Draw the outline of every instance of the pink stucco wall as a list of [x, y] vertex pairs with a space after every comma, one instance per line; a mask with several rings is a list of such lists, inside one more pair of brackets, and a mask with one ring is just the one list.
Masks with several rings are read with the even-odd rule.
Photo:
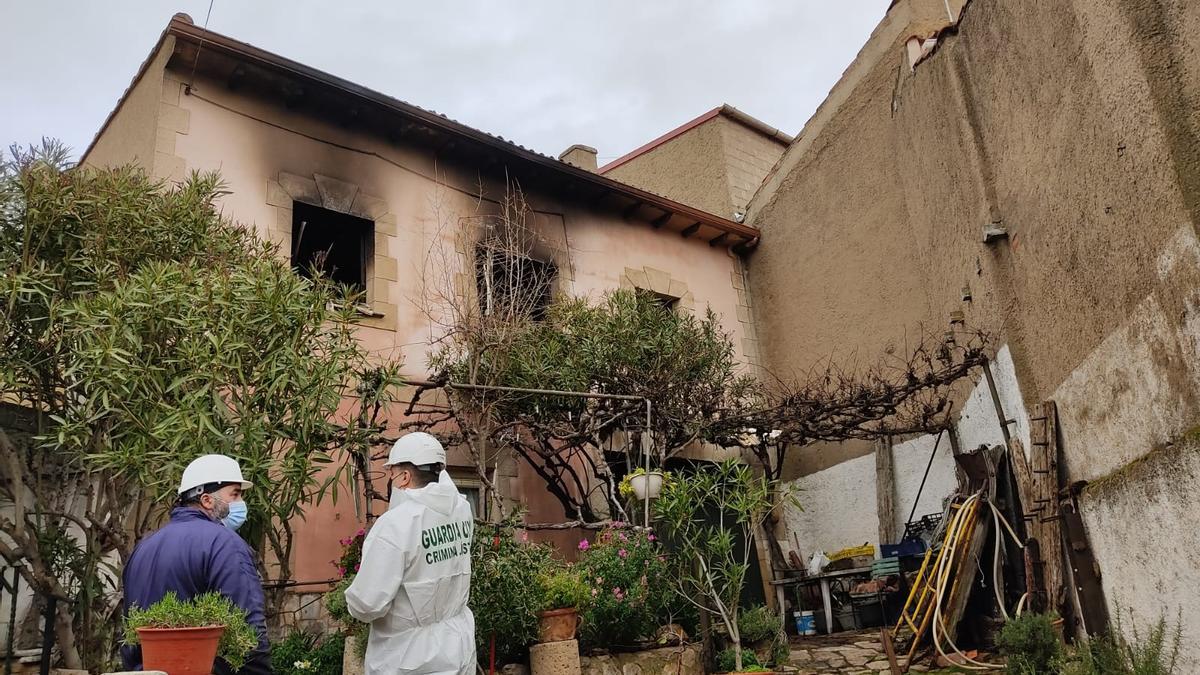
[[[427, 281], [445, 271], [439, 261], [455, 260], [451, 222], [475, 211], [476, 177], [470, 170], [437, 163], [430, 153], [390, 143], [231, 91], [218, 83], [196, 82], [196, 96], [181, 95], [179, 105], [189, 112], [188, 132], [175, 135], [174, 154], [183, 160], [186, 170], [220, 170], [231, 193], [221, 201], [226, 214], [269, 235], [278, 210], [268, 203], [268, 183], [282, 172], [304, 176], [319, 174], [360, 186], [363, 192], [383, 199], [396, 221], [396, 237], [377, 239], [377, 245], [397, 260], [396, 280], [388, 284], [395, 311], [381, 322], [384, 326], [360, 328], [362, 342], [382, 357], [403, 358], [405, 372], [417, 378], [426, 375], [429, 343], [440, 329], [421, 308], [428, 295]], [[738, 346], [742, 344], [743, 332], [737, 316], [738, 295], [731, 281], [739, 263], [727, 250], [651, 227], [647, 222], [627, 222], [619, 212], [597, 212], [584, 203], [534, 191], [527, 195], [541, 222], [562, 229], [574, 274], [564, 289], [574, 295], [595, 297], [619, 285], [626, 268], [655, 268], [688, 285], [698, 312], [711, 305]], [[330, 577], [339, 539], [360, 526], [347, 499], [314, 507], [300, 529], [294, 572], [303, 581]], [[520, 479], [532, 521], [561, 520], [561, 510], [531, 472], [522, 470]], [[500, 195], [503, 186], [489, 185], [488, 195]]]

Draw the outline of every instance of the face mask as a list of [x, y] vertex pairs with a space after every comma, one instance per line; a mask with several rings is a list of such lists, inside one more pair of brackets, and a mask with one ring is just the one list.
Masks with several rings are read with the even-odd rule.
[[247, 520], [248, 508], [244, 501], [240, 500], [228, 504], [226, 509], [228, 514], [221, 518], [221, 522], [228, 528], [235, 531], [239, 529]]

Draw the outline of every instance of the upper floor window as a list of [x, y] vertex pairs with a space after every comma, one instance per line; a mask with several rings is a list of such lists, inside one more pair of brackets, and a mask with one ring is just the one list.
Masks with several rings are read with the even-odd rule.
[[556, 275], [556, 269], [553, 263], [480, 245], [476, 252], [476, 287], [481, 313], [486, 316], [526, 316], [535, 321], [544, 320], [552, 298], [553, 281]]
[[292, 243], [291, 264], [301, 275], [310, 276], [315, 269], [334, 281], [347, 285], [361, 292], [365, 292], [368, 275], [368, 265], [373, 253], [374, 241], [374, 221], [295, 201], [293, 205]]
[[647, 289], [638, 288], [636, 292], [641, 297], [660, 307], [664, 312], [674, 312], [679, 304], [680, 298]]

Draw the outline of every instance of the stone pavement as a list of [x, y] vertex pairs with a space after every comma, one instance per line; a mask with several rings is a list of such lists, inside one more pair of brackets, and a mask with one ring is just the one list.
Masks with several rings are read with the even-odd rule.
[[[888, 673], [889, 665], [879, 637], [879, 628], [866, 630], [799, 638], [792, 638], [790, 646], [790, 672], [802, 675], [851, 674], [861, 674]], [[914, 665], [909, 672], [928, 672], [928, 668], [922, 665]], [[905, 661], [901, 657], [899, 662], [902, 667]]]

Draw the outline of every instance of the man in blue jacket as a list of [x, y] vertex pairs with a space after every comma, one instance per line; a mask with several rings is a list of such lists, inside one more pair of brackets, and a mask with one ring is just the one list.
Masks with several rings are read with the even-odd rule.
[[[271, 673], [264, 609], [263, 589], [251, 548], [234, 531], [246, 521], [246, 506], [241, 493], [252, 485], [243, 479], [239, 464], [232, 458], [222, 455], [205, 455], [186, 466], [178, 491], [178, 505], [172, 510], [169, 523], [142, 541], [135, 549], [124, 571], [125, 607], [148, 607], [173, 591], [182, 601], [212, 591], [221, 593], [246, 612], [248, 621], [258, 632], [259, 644], [238, 675], [265, 675]], [[121, 652], [126, 670], [140, 670], [142, 663], [140, 647], [124, 647]], [[230, 675], [234, 671], [218, 659], [215, 675]]]

